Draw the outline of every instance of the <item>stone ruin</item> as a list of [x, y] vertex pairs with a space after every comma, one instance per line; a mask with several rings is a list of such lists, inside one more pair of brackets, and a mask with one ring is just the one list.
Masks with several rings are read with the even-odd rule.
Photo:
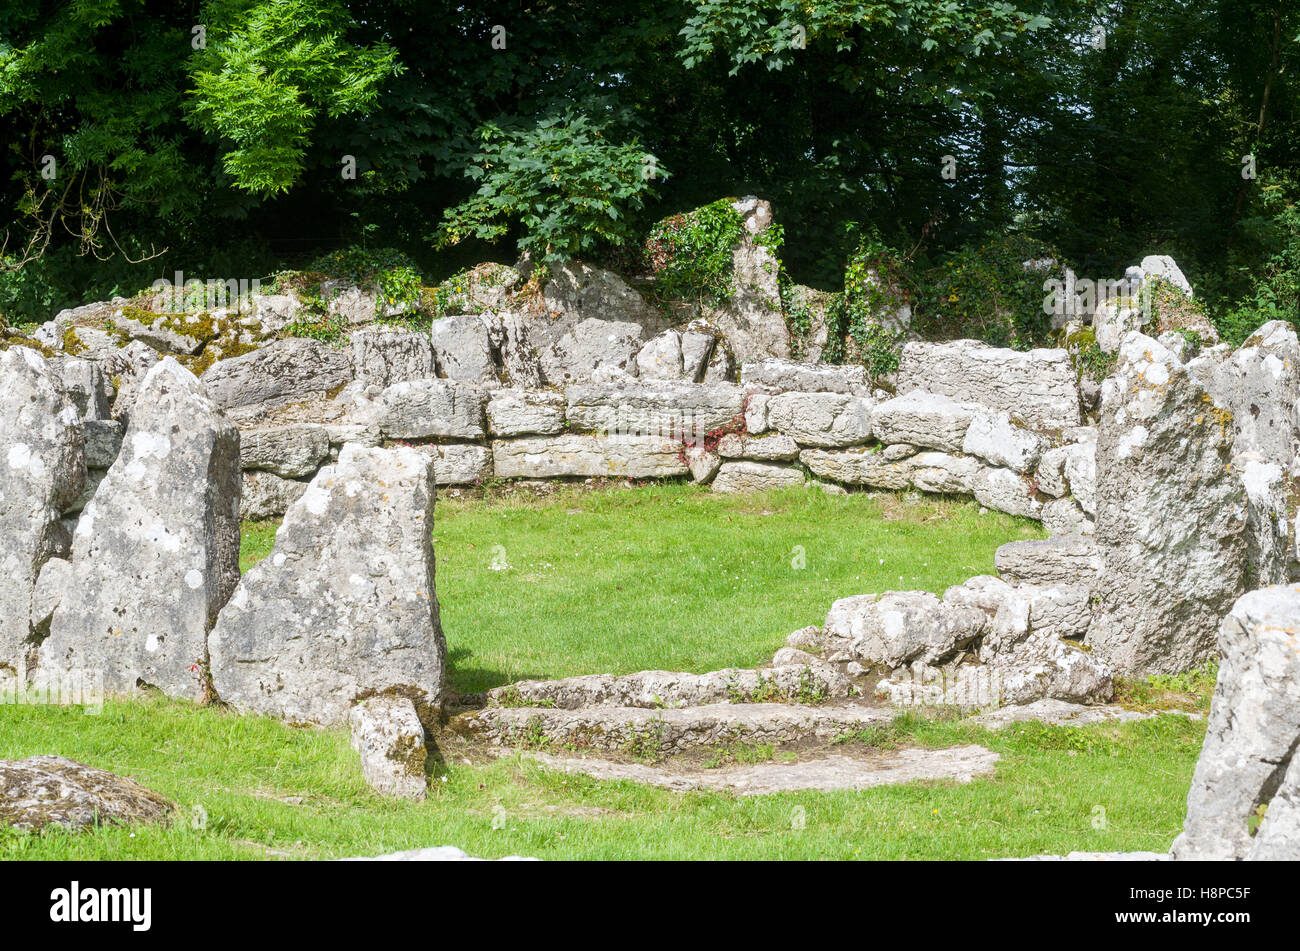
[[[1064, 348], [1016, 352], [969, 341], [907, 342], [895, 377], [871, 381], [862, 367], [795, 362], [752, 300], [672, 326], [618, 276], [574, 263], [554, 270], [540, 297], [545, 317], [511, 309], [510, 279], [475, 291], [490, 303], [479, 313], [441, 319], [424, 335], [362, 324], [343, 350], [298, 337], [270, 341], [211, 364], [199, 378], [176, 361], [176, 342], [145, 330], [127, 340], [96, 335], [65, 312], [43, 336], [80, 345], [48, 357], [20, 345], [0, 353], [0, 606], [0, 678], [37, 680], [92, 668], [110, 693], [146, 688], [305, 722], [351, 725], [371, 782], [394, 795], [419, 795], [423, 734], [442, 724], [490, 743], [514, 743], [530, 732], [604, 750], [648, 742], [664, 753], [730, 740], [824, 737], [892, 717], [894, 705], [1098, 705], [1110, 700], [1115, 677], [1185, 671], [1221, 654], [1225, 659], [1179, 855], [1266, 856], [1296, 849], [1296, 672], [1287, 665], [1300, 620], [1294, 481], [1300, 461], [1300, 343], [1288, 323], [1267, 323], [1237, 350], [1214, 344], [1193, 353], [1179, 334], [1123, 334], [1114, 371], [1093, 399]], [[793, 633], [768, 667], [687, 674], [654, 671], [513, 684], [474, 699], [447, 692], [431, 543], [435, 488], [504, 480], [686, 478], [724, 493], [801, 484], [970, 495], [983, 507], [1042, 522], [1047, 540], [1008, 543], [996, 553], [997, 575], [972, 578], [943, 592], [846, 592], [819, 627]], [[237, 567], [239, 518], [283, 517], [272, 554], [240, 579]], [[1262, 805], [1271, 804], [1258, 834], [1243, 839], [1241, 829]], [[253, 312], [284, 310], [284, 301], [257, 301]]]

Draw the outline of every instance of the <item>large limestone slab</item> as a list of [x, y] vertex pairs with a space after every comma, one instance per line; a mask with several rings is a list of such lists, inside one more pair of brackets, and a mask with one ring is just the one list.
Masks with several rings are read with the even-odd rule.
[[491, 435], [498, 437], [506, 437], [524, 435], [546, 435], [560, 433], [564, 427], [565, 398], [563, 394], [546, 391], [515, 389], [501, 389], [492, 392], [487, 405], [488, 428]]
[[870, 398], [838, 393], [811, 393], [787, 392], [770, 398], [766, 403], [767, 423], [769, 427], [789, 436], [802, 446], [817, 447], [843, 447], [863, 444], [871, 438], [875, 403]]
[[[1236, 600], [1217, 633], [1222, 657], [1205, 740], [1189, 792], [1185, 825], [1172, 850], [1177, 859], [1234, 860], [1249, 858], [1300, 858], [1300, 840], [1295, 839], [1286, 847], [1294, 799], [1300, 796], [1297, 750], [1300, 746], [1300, 586], [1290, 584], [1253, 591]], [[1262, 806], [1267, 807], [1263, 821], [1252, 838], [1252, 824], [1258, 823]]]
[[873, 413], [874, 432], [878, 440], [887, 444], [906, 444], [953, 452], [962, 451], [965, 438], [973, 417], [979, 408], [973, 405], [961, 403], [942, 395], [918, 391], [913, 391], [878, 404]]
[[203, 382], [209, 396], [216, 406], [224, 410], [267, 408], [334, 394], [353, 379], [352, 365], [348, 353], [309, 339], [291, 338], [273, 342], [249, 353], [218, 362], [204, 373]]
[[1244, 589], [1248, 546], [1248, 502], [1242, 482], [1230, 464], [1232, 457], [1231, 419], [1190, 376], [1172, 353], [1151, 338], [1131, 332], [1121, 347], [1117, 372], [1105, 382], [1096, 461], [1096, 539], [1104, 565], [1095, 589], [1099, 600], [1088, 640], [1099, 656], [1124, 675], [1171, 673], [1188, 670], [1215, 654], [1215, 635], [1221, 620]]
[[1207, 387], [1217, 403], [1231, 412], [1231, 424], [1236, 452], [1259, 452], [1265, 462], [1277, 463], [1287, 475], [1295, 471], [1300, 438], [1300, 341], [1293, 326], [1285, 321], [1270, 321], [1256, 330], [1239, 349], [1213, 370]]
[[1065, 349], [1038, 349], [1024, 352], [988, 346], [978, 341], [962, 340], [942, 343], [910, 342], [904, 345], [898, 373], [897, 391], [902, 395], [917, 389], [965, 402], [974, 402], [1009, 413], [1029, 428], [1053, 430], [1078, 425], [1081, 419], [1077, 373]]
[[199, 379], [168, 357], [150, 370], [142, 382], [120, 453], [80, 518], [73, 539], [71, 580], [61, 597], [38, 658], [43, 671], [101, 670], [106, 691], [127, 693], [143, 683], [171, 695], [200, 701], [207, 694], [203, 668], [207, 660], [207, 637], [213, 621], [238, 582], [239, 430], [206, 395]]
[[834, 365], [803, 363], [787, 360], [770, 359], [762, 361], [742, 364], [739, 380], [744, 387], [757, 387], [774, 392], [829, 392], [859, 395], [871, 395], [871, 387], [866, 368], [860, 365]]
[[70, 541], [60, 523], [60, 514], [76, 501], [86, 480], [83, 437], [76, 407], [63, 388], [60, 373], [34, 350], [20, 346], [0, 353], [0, 680], [4, 680], [6, 667], [14, 672], [27, 665], [33, 592], [41, 569], [49, 559], [66, 555]]
[[739, 428], [743, 425], [744, 407], [744, 391], [737, 385], [725, 383], [698, 384], [665, 381], [632, 382], [571, 385], [566, 391], [566, 420], [575, 430], [636, 435], [649, 435], [701, 440], [714, 431]]
[[555, 386], [564, 386], [572, 383], [592, 381], [598, 369], [619, 370], [632, 374], [636, 372], [636, 356], [644, 344], [642, 324], [637, 323], [590, 318], [582, 321], [548, 345], [539, 347], [537, 353], [544, 382]]
[[475, 384], [448, 380], [418, 380], [395, 384], [385, 389], [374, 402], [375, 421], [384, 436], [391, 439], [418, 439], [436, 437], [463, 439], [479, 439], [485, 435], [487, 391]]
[[806, 477], [799, 467], [743, 460], [723, 462], [712, 484], [713, 492], [744, 493], [805, 485]]
[[271, 554], [248, 571], [222, 613], [209, 641], [213, 684], [219, 697], [239, 709], [326, 724], [343, 723], [353, 702], [377, 693], [408, 696], [422, 712], [442, 706], [445, 649], [435, 589], [432, 537], [435, 490], [432, 459], [410, 448], [379, 449], [347, 444], [336, 463], [321, 470], [302, 497], [288, 509]]
[[510, 440], [493, 440], [492, 448], [495, 475], [499, 478], [610, 477], [644, 478], [680, 476], [689, 472], [682, 441], [656, 436], [566, 434], [552, 437], [528, 437]]
[[988, 617], [980, 609], [957, 603], [945, 603], [931, 593], [916, 591], [891, 592], [878, 596], [873, 594], [854, 596], [838, 600], [832, 606], [826, 620], [825, 635], [829, 641], [847, 644], [847, 648], [859, 661], [896, 667], [916, 661], [930, 663], [972, 643], [984, 633], [988, 626]]
[[386, 387], [395, 383], [434, 377], [436, 368], [433, 345], [428, 334], [363, 330], [353, 332], [351, 339], [352, 360], [356, 379], [366, 385]]
[[329, 455], [330, 441], [328, 432], [324, 426], [306, 423], [284, 425], [241, 430], [240, 465], [243, 470], [264, 470], [284, 478], [297, 478], [313, 474]]
[[475, 315], [453, 315], [434, 320], [431, 329], [431, 341], [438, 374], [442, 378], [479, 383], [498, 380], [498, 373], [493, 357], [490, 329], [483, 319]]

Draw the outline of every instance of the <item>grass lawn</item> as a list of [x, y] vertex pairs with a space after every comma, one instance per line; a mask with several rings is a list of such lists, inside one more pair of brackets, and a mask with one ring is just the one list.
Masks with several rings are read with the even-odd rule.
[[[939, 592], [976, 574], [992, 572], [994, 550], [1006, 540], [1043, 537], [1037, 523], [979, 509], [976, 503], [863, 492], [835, 498], [813, 487], [729, 498], [688, 483], [588, 491], [569, 489], [547, 499], [439, 500], [435, 517], [437, 588], [449, 653], [449, 678], [459, 692], [477, 691], [519, 680], [656, 669], [697, 672], [765, 663], [793, 629], [822, 624], [832, 601], [849, 595], [903, 588]], [[271, 552], [274, 524], [245, 524], [242, 568]]]
[[[994, 733], [967, 724], [907, 719], [843, 741], [873, 747], [981, 743], [1003, 755], [995, 775], [969, 784], [925, 783], [841, 793], [800, 792], [747, 798], [728, 793], [682, 793], [547, 771], [519, 754], [488, 762], [467, 760], [453, 743], [431, 768], [430, 799], [422, 804], [382, 800], [366, 786], [344, 730], [292, 729], [274, 720], [158, 698], [108, 702], [98, 717], [71, 708], [5, 707], [0, 759], [54, 752], [134, 778], [179, 803], [185, 816], [169, 828], [102, 828], [90, 834], [29, 836], [0, 829], [0, 858], [328, 858], [451, 844], [485, 857], [519, 854], [548, 858], [982, 858], [1080, 850], [1164, 850], [1181, 827], [1187, 790], [1203, 736], [1204, 723], [1170, 715], [1135, 724], [1060, 729], [1025, 723]], [[791, 629], [822, 622], [832, 600], [846, 595], [895, 588], [942, 589], [973, 574], [991, 571], [998, 543], [1042, 534], [1039, 527], [961, 502], [905, 499], [889, 494], [828, 497], [813, 489], [727, 499], [684, 484], [561, 494], [544, 500], [442, 500], [437, 515], [438, 590], [456, 687], [473, 691], [515, 679], [658, 668], [698, 671], [766, 661]], [[244, 526], [243, 568], [270, 552], [274, 525]], [[1149, 701], [1184, 686], [1170, 682], [1134, 696]], [[719, 750], [719, 764], [738, 752]]]
[[[517, 755], [485, 765], [466, 765], [456, 756], [434, 770], [428, 802], [420, 804], [382, 800], [365, 785], [345, 732], [287, 728], [276, 721], [161, 699], [107, 703], [98, 717], [68, 708], [8, 707], [0, 740], [0, 759], [52, 751], [130, 776], [179, 803], [185, 816], [171, 827], [105, 827], [91, 833], [31, 835], [0, 831], [0, 859], [111, 859], [330, 858], [447, 844], [487, 858], [519, 853], [543, 858], [894, 859], [975, 859], [1087, 850], [1163, 850], [1181, 827], [1188, 787], [1203, 736], [1203, 723], [1172, 715], [1134, 724], [1069, 728], [1023, 724], [993, 734], [964, 724], [906, 722], [900, 732], [911, 742], [933, 745], [979, 742], [1003, 754], [995, 776], [965, 785], [923, 783], [839, 793], [799, 792], [745, 798], [728, 793], [676, 793], [625, 782], [602, 781], [545, 770]], [[795, 828], [795, 806], [804, 807], [805, 828]]]

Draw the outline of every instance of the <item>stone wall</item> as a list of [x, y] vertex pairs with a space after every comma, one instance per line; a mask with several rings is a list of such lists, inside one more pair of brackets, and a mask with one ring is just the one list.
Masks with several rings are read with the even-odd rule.
[[244, 397], [225, 396], [243, 432], [244, 517], [273, 517], [295, 498], [318, 467], [329, 463], [344, 442], [409, 445], [431, 456], [438, 485], [470, 485], [509, 479], [694, 478], [724, 492], [822, 481], [860, 487], [968, 494], [990, 508], [1082, 531], [1091, 530], [1094, 429], [1081, 423], [1077, 378], [1065, 351], [1047, 350], [1025, 354], [964, 341], [939, 346], [915, 343], [905, 346], [899, 396], [871, 387], [862, 367], [801, 364], [772, 359], [742, 365], [737, 383], [635, 378], [610, 370], [594, 380], [536, 389], [424, 376], [385, 385], [365, 381], [391, 378], [375, 366], [405, 365], [410, 345], [405, 335], [362, 332], [351, 352], [365, 354], [365, 372], [332, 399], [305, 399], [288, 406], [266, 406], [263, 387], [248, 380]]

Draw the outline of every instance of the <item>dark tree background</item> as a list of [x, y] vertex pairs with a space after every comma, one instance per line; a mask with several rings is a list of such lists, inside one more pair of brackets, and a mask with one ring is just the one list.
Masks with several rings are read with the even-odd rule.
[[[0, 311], [16, 321], [43, 319], [58, 307], [139, 288], [177, 268], [196, 274], [260, 276], [348, 245], [395, 247], [412, 257], [431, 281], [479, 259], [511, 260], [519, 244], [601, 258], [637, 246], [654, 220], [729, 195], [756, 193], [771, 200], [786, 232], [785, 262], [794, 280], [829, 288], [840, 286], [847, 257], [868, 237], [908, 255], [935, 255], [994, 236], [1017, 232], [1047, 241], [1082, 273], [1112, 276], [1147, 253], [1170, 253], [1222, 314], [1297, 317], [1300, 229], [1293, 205], [1300, 190], [1295, 77], [1300, 0], [1006, 0], [629, 0], [479, 4], [398, 0], [67, 0], [8, 0], [0, 9], [0, 140], [4, 145]], [[955, 180], [939, 174], [945, 155], [955, 160]], [[356, 178], [342, 176], [344, 156], [355, 157]], [[1243, 157], [1252, 155], [1256, 178], [1243, 178]], [[650, 154], [658, 175], [638, 175]]]

